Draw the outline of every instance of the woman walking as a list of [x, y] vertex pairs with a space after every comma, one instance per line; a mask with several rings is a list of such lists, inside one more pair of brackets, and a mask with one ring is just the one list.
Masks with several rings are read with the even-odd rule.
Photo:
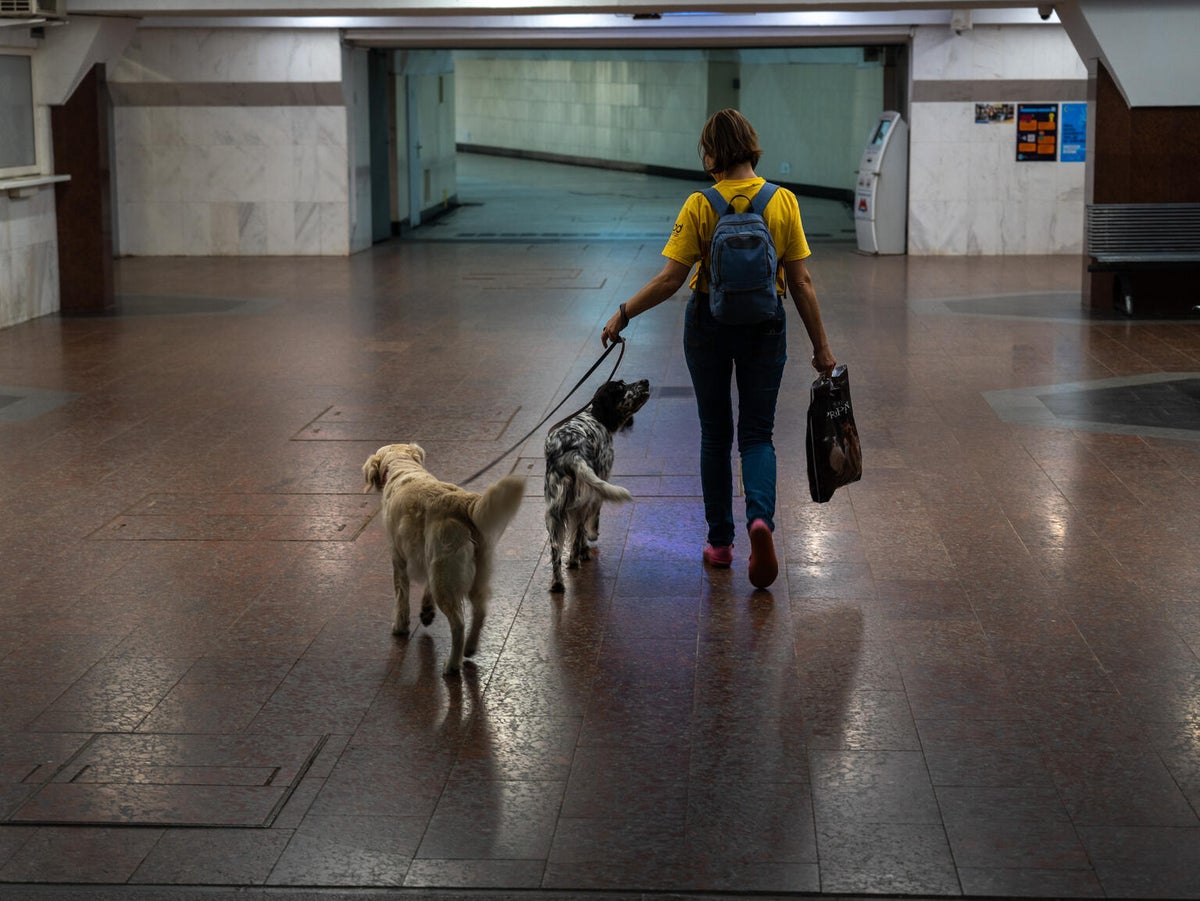
[[[685, 356], [695, 392], [701, 428], [701, 479], [708, 533], [702, 559], [710, 566], [726, 568], [732, 565], [735, 528], [733, 514], [731, 453], [735, 432], [742, 466], [750, 556], [747, 575], [757, 589], [772, 585], [779, 570], [773, 539], [776, 498], [776, 462], [773, 433], [776, 406], [786, 357], [786, 318], [781, 299], [789, 292], [812, 345], [812, 366], [820, 373], [828, 373], [837, 365], [825, 334], [819, 306], [805, 259], [812, 253], [806, 241], [795, 194], [779, 187], [761, 212], [774, 241], [779, 267], [776, 280], [778, 311], [761, 322], [733, 325], [717, 321], [709, 305], [708, 247], [719, 215], [702, 192], [693, 193], [683, 205], [662, 254], [667, 258], [662, 270], [620, 307], [603, 328], [604, 347], [616, 339], [632, 318], [672, 297], [700, 262], [691, 279], [685, 326]], [[727, 203], [740, 196], [750, 201], [766, 181], [753, 171], [763, 154], [754, 128], [737, 110], [724, 109], [711, 116], [702, 129], [698, 148], [706, 171]], [[738, 389], [736, 433], [731, 392], [734, 378]]]

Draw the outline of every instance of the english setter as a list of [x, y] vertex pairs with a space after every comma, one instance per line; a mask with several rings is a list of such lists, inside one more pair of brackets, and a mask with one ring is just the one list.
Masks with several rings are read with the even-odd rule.
[[552, 571], [551, 592], [564, 591], [562, 568], [564, 556], [569, 569], [590, 557], [589, 542], [598, 538], [600, 508], [603, 501], [629, 501], [631, 496], [627, 489], [607, 483], [614, 461], [613, 435], [628, 424], [650, 397], [650, 386], [647, 380], [629, 383], [613, 380], [600, 385], [586, 408], [553, 428], [548, 434], [544, 446], [546, 462], [544, 492], [547, 507], [545, 517], [550, 546]]

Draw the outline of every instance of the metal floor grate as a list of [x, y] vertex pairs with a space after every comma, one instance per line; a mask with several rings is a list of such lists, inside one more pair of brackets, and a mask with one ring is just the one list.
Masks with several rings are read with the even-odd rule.
[[74, 755], [47, 775], [36, 765], [24, 781], [40, 783], [40, 787], [6, 819], [8, 823], [28, 825], [74, 825], [269, 828], [322, 750], [329, 736], [203, 735], [106, 733], [95, 735]]

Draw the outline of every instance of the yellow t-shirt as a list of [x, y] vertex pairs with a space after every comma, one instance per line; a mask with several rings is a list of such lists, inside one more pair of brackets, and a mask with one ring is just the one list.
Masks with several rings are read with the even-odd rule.
[[[712, 234], [719, 217], [707, 199], [698, 191], [688, 197], [676, 219], [672, 234], [662, 252], [663, 256], [691, 267], [707, 254]], [[764, 219], [775, 241], [777, 259], [781, 265], [776, 280], [780, 295], [786, 294], [786, 282], [781, 263], [808, 258], [812, 253], [805, 237], [797, 199], [790, 190], [780, 187], [768, 203], [764, 212]], [[742, 193], [751, 199], [766, 181], [762, 177], [740, 180], [722, 180], [715, 185], [717, 189], [727, 201]], [[688, 285], [694, 290], [707, 290], [701, 266], [696, 268]], [[738, 199], [734, 205], [738, 212], [748, 208], [746, 200]]]

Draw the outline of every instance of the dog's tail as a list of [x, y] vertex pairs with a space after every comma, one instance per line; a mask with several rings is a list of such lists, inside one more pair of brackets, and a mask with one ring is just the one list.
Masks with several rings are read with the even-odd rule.
[[488, 544], [493, 544], [498, 540], [518, 510], [524, 495], [526, 482], [524, 478], [519, 476], [507, 476], [494, 483], [480, 495], [471, 510], [471, 520], [483, 535]]
[[600, 478], [582, 457], [572, 461], [569, 465], [579, 482], [587, 485], [599, 495], [603, 500], [618, 502], [627, 502], [633, 498], [627, 489], [612, 484]]
[[371, 455], [363, 466], [364, 484], [364, 493], [377, 489], [382, 490], [386, 480], [386, 470], [382, 466], [383, 455], [379, 452]]

